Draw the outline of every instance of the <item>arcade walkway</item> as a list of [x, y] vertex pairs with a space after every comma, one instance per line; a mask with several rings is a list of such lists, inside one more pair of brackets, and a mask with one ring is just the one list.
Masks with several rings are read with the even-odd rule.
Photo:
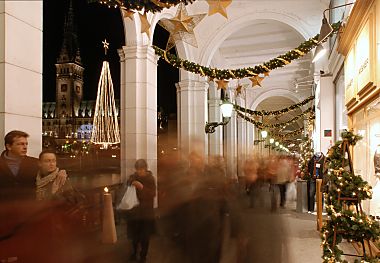
[[[316, 226], [315, 215], [295, 213], [295, 203], [288, 203], [287, 208], [277, 211], [278, 215], [283, 219], [284, 224], [287, 228], [286, 245], [288, 253], [289, 262], [294, 263], [305, 263], [303, 262], [314, 263], [321, 262], [321, 258], [320, 239], [319, 234], [316, 230]], [[126, 225], [122, 222], [117, 225], [118, 237], [117, 244], [109, 245], [100, 244], [100, 237], [91, 240], [91, 248], [89, 248], [90, 253], [88, 257], [82, 258], [80, 262], [90, 263], [109, 263], [107, 262], [117, 263], [128, 262], [128, 259], [131, 247], [126, 237]], [[160, 224], [158, 224], [158, 234], [153, 237], [151, 241], [150, 251], [147, 262], [150, 263], [176, 263], [183, 262], [181, 259], [181, 252], [177, 247], [175, 242], [170, 238], [160, 234]], [[236, 263], [236, 239], [229, 238], [229, 225], [226, 221], [225, 226], [225, 232], [222, 257], [221, 263]], [[344, 249], [348, 252], [355, 253], [351, 245], [343, 243]], [[249, 217], [253, 215], [254, 210], [246, 210], [245, 214]], [[351, 262], [355, 258], [346, 258]]]
[[[0, 262], [7, 262], [38, 263], [42, 262], [67, 263], [127, 263], [130, 253], [131, 247], [126, 235], [127, 230], [125, 221], [121, 218], [116, 216], [116, 224], [118, 240], [116, 244], [101, 244], [101, 212], [95, 207], [96, 213], [87, 216], [87, 225], [92, 224], [91, 228], [85, 230], [78, 224], [73, 232], [68, 233], [59, 229], [50, 230], [46, 225], [50, 223], [35, 217], [32, 221], [28, 220], [27, 224], [15, 231], [10, 239], [0, 240]], [[253, 234], [258, 229], [264, 237], [276, 233], [282, 233], [282, 251], [286, 252], [289, 263], [299, 263], [303, 262], [314, 263], [321, 262], [321, 253], [319, 233], [316, 229], [316, 215], [295, 212], [295, 202], [288, 202], [284, 209], [279, 209], [267, 217], [277, 218], [275, 222], [281, 221], [281, 227], [274, 230], [257, 227]], [[165, 230], [168, 225], [164, 218], [158, 218], [157, 223], [157, 232], [152, 238], [147, 263], [185, 263], [183, 253], [176, 239]], [[236, 263], [236, 255], [237, 239], [230, 236], [231, 216], [226, 216], [223, 225], [223, 238], [222, 259], [219, 263]], [[252, 230], [252, 225], [246, 225], [255, 222], [256, 210], [244, 208], [241, 214], [244, 218], [245, 230]], [[109, 185], [120, 180], [117, 175], [100, 176], [93, 182], [92, 187], [98, 187], [102, 185]], [[341, 247], [345, 252], [355, 254], [354, 250], [350, 244], [344, 243]], [[88, 186], [90, 184], [83, 178], [72, 179], [78, 187], [81, 182]], [[271, 248], [273, 239], [267, 245], [263, 246]], [[261, 242], [251, 242], [251, 247]], [[247, 260], [243, 263], [251, 263], [256, 261]], [[356, 258], [346, 258], [352, 262]], [[264, 223], [267, 228], [272, 224]], [[82, 219], [78, 218], [76, 222], [80, 223]], [[274, 223], [270, 228], [277, 228]], [[56, 243], [51, 244], [51, 240]]]

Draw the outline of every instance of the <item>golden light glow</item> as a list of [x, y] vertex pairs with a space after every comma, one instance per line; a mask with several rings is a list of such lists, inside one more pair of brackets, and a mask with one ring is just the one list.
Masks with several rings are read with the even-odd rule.
[[106, 148], [110, 145], [120, 143], [120, 133], [118, 124], [117, 113], [114, 96], [114, 92], [113, 85], [108, 62], [104, 61], [98, 86], [98, 90], [95, 110], [92, 133], [90, 141], [95, 144], [99, 144]]

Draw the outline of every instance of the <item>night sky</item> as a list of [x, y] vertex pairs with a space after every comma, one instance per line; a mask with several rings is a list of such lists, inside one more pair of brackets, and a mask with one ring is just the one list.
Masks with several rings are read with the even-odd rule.
[[[86, 0], [73, 0], [74, 20], [76, 27], [82, 62], [85, 69], [84, 74], [84, 100], [96, 100], [97, 87], [102, 65], [102, 61], [105, 59], [103, 46], [101, 42], [106, 38], [110, 44], [110, 48], [106, 59], [110, 62], [110, 68], [115, 91], [115, 96], [118, 100], [120, 96], [120, 67], [119, 56], [116, 50], [123, 46], [124, 40], [124, 32], [121, 15], [119, 9], [111, 8], [96, 3], [88, 4]], [[43, 19], [43, 97], [44, 102], [51, 101], [55, 101], [55, 92], [56, 88], [55, 79], [55, 64], [63, 43], [63, 29], [65, 18], [68, 12], [69, 4], [69, 0], [43, 0], [43, 6], [44, 10]], [[173, 68], [160, 60], [158, 70], [158, 104], [164, 108], [165, 112], [170, 113], [176, 113], [176, 97], [175, 84], [178, 80], [179, 75], [178, 70]], [[169, 35], [165, 30], [158, 26], [154, 35], [154, 44], [160, 47], [164, 48]]]

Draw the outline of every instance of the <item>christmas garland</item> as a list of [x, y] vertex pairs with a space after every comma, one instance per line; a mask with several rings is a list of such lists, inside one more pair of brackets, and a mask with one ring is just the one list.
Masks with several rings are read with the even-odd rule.
[[280, 110], [267, 111], [263, 110], [259, 111], [255, 111], [253, 110], [247, 109], [236, 104], [234, 104], [234, 107], [235, 109], [251, 115], [258, 116], [268, 116], [272, 115], [277, 116], [284, 114], [297, 109], [305, 105], [309, 102], [313, 100], [314, 100], [314, 96], [310, 96], [301, 102], [296, 104], [294, 104], [286, 108], [284, 108]]
[[[347, 208], [350, 204], [354, 204], [363, 200], [372, 198], [371, 186], [359, 176], [355, 175], [352, 171], [342, 166], [343, 160], [347, 163], [349, 161], [342, 150], [343, 145], [343, 141], [338, 141], [329, 149], [326, 161], [328, 166], [328, 171], [325, 177], [324, 181], [328, 182], [328, 193], [326, 198], [326, 208], [329, 218], [324, 224], [321, 230], [321, 234], [323, 253], [322, 259], [324, 263], [337, 262], [348, 262], [341, 259], [343, 251], [338, 248], [337, 244], [344, 239], [351, 241], [360, 242], [364, 240], [377, 240], [380, 234], [380, 228], [379, 223], [369, 216], [364, 213], [355, 212]], [[344, 131], [341, 135], [349, 145], [355, 145], [357, 141], [361, 139], [361, 136], [353, 134], [351, 131]], [[378, 262], [378, 258], [370, 258], [367, 254], [364, 257], [365, 262]], [[352, 199], [339, 202], [338, 197], [339, 196]], [[334, 247], [334, 232], [336, 236], [335, 245]], [[346, 206], [341, 203], [345, 202]]]
[[269, 129], [284, 127], [285, 125], [285, 127], [295, 122], [299, 119], [310, 112], [313, 117], [313, 119], [315, 118], [314, 111], [315, 113], [314, 105], [303, 112], [298, 115], [287, 121], [282, 123], [268, 124], [264, 124], [263, 122], [254, 120], [254, 119], [245, 115], [244, 112], [236, 109], [236, 111], [239, 117], [243, 118], [244, 120], [248, 121], [256, 126], [257, 128], [262, 129], [268, 128]]
[[[172, 54], [156, 46], [153, 46], [155, 53], [168, 63], [174, 67], [182, 69], [202, 76], [206, 76], [212, 79], [226, 80], [231, 79], [240, 79], [248, 77], [253, 77], [259, 74], [266, 74], [274, 69], [282, 67], [288, 64], [292, 61], [305, 55], [318, 45], [318, 40], [319, 34], [302, 43], [296, 48], [288, 52], [266, 62], [261, 65], [257, 65], [253, 67], [234, 69], [220, 69], [203, 66], [193, 62], [179, 58]], [[334, 34], [340, 29], [341, 22], [337, 22], [332, 25]]]
[[107, 5], [109, 7], [119, 7], [124, 8], [129, 11], [140, 11], [144, 10], [144, 12], [149, 12], [153, 13], [160, 12], [165, 8], [169, 8], [173, 6], [175, 6], [181, 3], [185, 4], [186, 5], [191, 3], [195, 1], [196, 0], [87, 0], [89, 4], [90, 3], [99, 2], [99, 3]]
[[291, 132], [285, 133], [286, 134], [280, 133], [282, 134], [278, 133], [278, 134], [271, 133], [271, 136], [274, 138], [282, 141], [288, 138], [294, 137], [303, 133], [304, 131], [304, 127], [302, 127], [298, 129]]

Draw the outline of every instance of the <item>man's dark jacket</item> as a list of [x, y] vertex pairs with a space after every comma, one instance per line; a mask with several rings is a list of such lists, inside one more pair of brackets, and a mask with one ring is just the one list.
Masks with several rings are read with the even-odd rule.
[[39, 168], [38, 165], [38, 159], [33, 157], [25, 156], [22, 160], [17, 175], [14, 175], [8, 166], [5, 157], [4, 158], [5, 150], [0, 157], [0, 199], [35, 199], [35, 182], [37, 173]]

